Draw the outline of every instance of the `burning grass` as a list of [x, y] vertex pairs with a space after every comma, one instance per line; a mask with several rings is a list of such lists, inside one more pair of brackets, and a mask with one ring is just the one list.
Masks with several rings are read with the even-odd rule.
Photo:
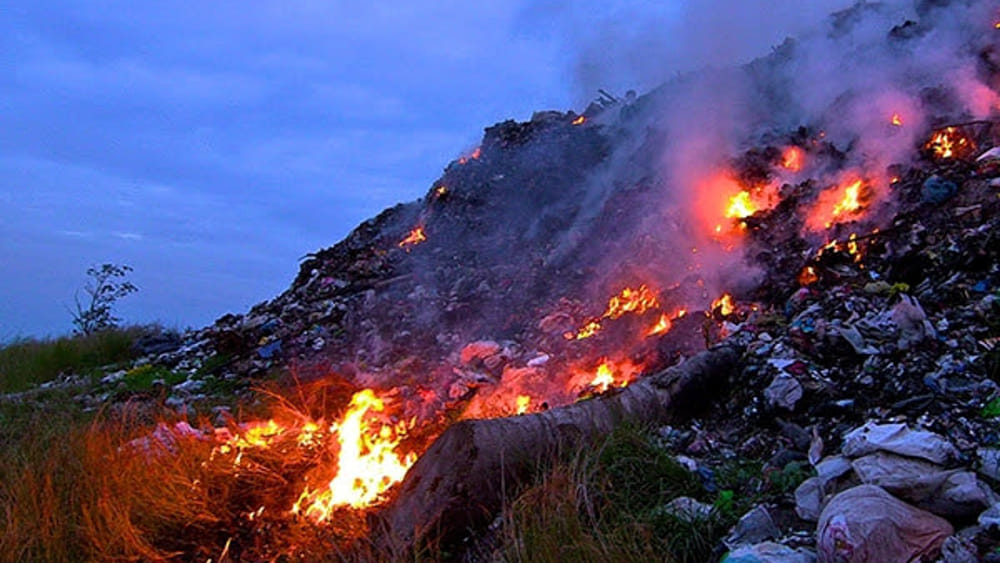
[[[317, 440], [315, 447], [302, 444], [303, 432], [284, 432], [233, 426], [234, 437], [224, 444], [244, 444], [222, 453], [216, 431], [206, 424], [192, 426], [173, 415], [134, 406], [120, 413], [85, 414], [67, 395], [46, 396], [44, 405], [0, 403], [0, 506], [5, 514], [0, 524], [0, 561], [165, 560], [266, 560], [280, 558], [396, 559], [376, 552], [366, 542], [369, 511], [333, 507], [321, 526], [309, 518], [295, 516], [290, 510], [301, 492], [304, 476], [330, 460], [331, 451]], [[287, 428], [305, 416], [279, 400], [269, 408], [282, 419], [273, 428]]]

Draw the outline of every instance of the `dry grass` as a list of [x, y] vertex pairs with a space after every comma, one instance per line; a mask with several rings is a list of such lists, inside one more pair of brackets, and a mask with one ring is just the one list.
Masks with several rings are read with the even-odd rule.
[[[214, 449], [218, 442], [173, 430], [177, 421], [141, 408], [127, 409], [128, 416], [84, 416], [68, 401], [53, 399], [45, 410], [1, 405], [0, 422], [7, 421], [0, 432], [0, 500], [0, 561], [266, 561], [281, 557], [291, 561], [338, 560], [353, 561], [422, 559], [413, 553], [383, 553], [363, 539], [368, 530], [366, 514], [345, 510], [321, 527], [294, 516], [288, 512], [301, 490], [304, 475], [317, 466], [332, 465], [330, 452], [323, 448], [303, 449], [292, 435], [274, 440], [270, 447], [244, 450], [237, 463], [235, 451], [225, 454]], [[158, 431], [148, 420], [162, 420]], [[277, 410], [293, 417], [287, 406]]]

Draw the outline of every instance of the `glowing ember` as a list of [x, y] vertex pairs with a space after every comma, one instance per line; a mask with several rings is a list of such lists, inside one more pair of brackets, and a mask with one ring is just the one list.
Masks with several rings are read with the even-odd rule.
[[520, 415], [526, 413], [530, 405], [531, 401], [531, 397], [527, 395], [518, 395], [516, 398], [516, 414]]
[[406, 424], [393, 425], [382, 423], [366, 415], [371, 411], [382, 412], [385, 404], [369, 388], [355, 393], [341, 421], [330, 426], [330, 434], [336, 434], [340, 446], [337, 475], [329, 482], [326, 489], [314, 491], [307, 487], [293, 506], [292, 513], [303, 514], [317, 522], [322, 522], [330, 517], [334, 509], [342, 507], [364, 508], [383, 500], [385, 492], [393, 485], [402, 480], [410, 466], [416, 461], [416, 455], [412, 454], [402, 457], [394, 451], [406, 431]]
[[422, 226], [419, 226], [410, 231], [410, 232], [403, 240], [398, 243], [399, 248], [405, 248], [422, 243], [427, 240], [427, 239]]
[[580, 125], [586, 122], [586, 117], [582, 115], [581, 115], [572, 121], [572, 125]]
[[448, 193], [448, 189], [447, 187], [442, 185], [443, 186], [439, 186], [435, 189], [435, 193], [436, 197], [440, 198], [446, 196]]
[[975, 143], [962, 132], [959, 128], [953, 127], [948, 127], [937, 131], [927, 143], [924, 148], [931, 151], [934, 157], [940, 159], [964, 158], [973, 153], [976, 149]]
[[735, 307], [732, 296], [728, 293], [725, 293], [713, 302], [710, 309], [712, 311], [718, 310], [723, 317], [731, 315], [735, 311]]
[[802, 149], [795, 146], [791, 146], [786, 148], [782, 155], [781, 166], [787, 170], [794, 172], [799, 172], [803, 167], [805, 155]]
[[816, 272], [813, 266], [807, 266], [800, 272], [797, 278], [798, 283], [803, 286], [811, 285], [819, 280], [819, 277]]
[[468, 157], [464, 156], [459, 158], [459, 164], [463, 165], [467, 164], [470, 160], [478, 160], [481, 156], [481, 148], [477, 147]]
[[848, 253], [853, 256], [855, 262], [859, 262], [862, 258], [857, 240], [857, 233], [852, 233], [849, 237], [847, 244]]
[[899, 127], [903, 125], [903, 120], [900, 114], [898, 113], [894, 113], [891, 118], [891, 121], [892, 125]]

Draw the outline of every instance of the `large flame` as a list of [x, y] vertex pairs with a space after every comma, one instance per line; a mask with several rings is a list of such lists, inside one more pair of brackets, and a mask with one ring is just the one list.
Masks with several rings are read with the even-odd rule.
[[370, 412], [382, 412], [385, 404], [369, 388], [355, 393], [341, 421], [330, 426], [330, 434], [336, 436], [339, 444], [338, 468], [335, 476], [324, 489], [312, 490], [307, 486], [293, 507], [292, 512], [303, 515], [319, 523], [327, 519], [337, 507], [363, 508], [380, 502], [389, 488], [403, 479], [408, 469], [416, 460], [416, 454], [401, 456], [395, 451], [407, 429], [406, 423], [390, 424], [381, 422], [376, 418], [368, 416]]
[[752, 201], [750, 193], [746, 191], [742, 191], [730, 199], [725, 215], [727, 218], [742, 219], [753, 215], [758, 209], [757, 205]]

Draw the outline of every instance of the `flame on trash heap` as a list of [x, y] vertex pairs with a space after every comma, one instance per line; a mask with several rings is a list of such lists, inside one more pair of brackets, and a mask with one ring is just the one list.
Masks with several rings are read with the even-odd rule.
[[931, 138], [925, 145], [925, 149], [930, 151], [935, 158], [942, 160], [957, 158], [966, 158], [976, 151], [976, 145], [974, 141], [966, 135], [962, 128], [958, 127], [946, 127], [946, 128], [936, 131]]
[[[383, 399], [372, 388], [356, 391], [340, 418], [331, 424], [308, 419], [287, 425], [273, 420], [243, 424], [239, 433], [218, 432], [213, 455], [231, 456], [234, 469], [242, 466], [244, 452], [272, 447], [279, 439], [292, 440], [297, 447], [330, 452], [334, 467], [317, 467], [309, 471], [293, 504], [279, 508], [316, 523], [328, 522], [339, 509], [363, 510], [388, 500], [393, 486], [403, 480], [408, 469], [417, 461], [417, 453], [400, 453], [400, 444], [415, 427], [416, 417], [401, 421], [388, 416], [387, 409]], [[722, 169], [708, 175], [693, 211], [713, 235], [743, 235], [748, 217], [777, 206], [777, 187], [769, 183], [746, 187], [728, 169]], [[647, 328], [635, 333], [636, 341], [668, 333], [687, 312], [685, 308], [664, 309], [659, 293], [648, 284], [625, 286], [610, 297], [601, 315], [585, 320], [577, 330], [563, 334], [569, 345], [596, 335], [612, 321], [628, 316]], [[808, 228], [817, 232], [860, 217], [870, 203], [869, 184], [862, 173], [850, 170], [843, 181], [820, 193], [811, 207], [801, 209]], [[566, 370], [563, 381], [567, 389], [598, 393], [625, 386], [639, 377], [646, 366], [628, 359], [585, 360]], [[925, 146], [939, 158], [957, 158], [960, 149], [975, 144], [958, 129], [949, 127], [935, 132]], [[553, 398], [531, 391], [513, 388], [510, 413], [521, 414], [542, 410]], [[806, 160], [806, 151], [796, 145], [784, 149], [774, 165], [776, 173], [802, 171]], [[727, 317], [737, 312], [732, 294], [724, 293], [706, 310], [706, 315]], [[853, 234], [844, 243], [834, 240], [823, 249], [843, 251], [860, 261], [863, 255], [857, 235]], [[412, 229], [398, 244], [402, 249], [428, 240], [422, 224]], [[815, 283], [821, 278], [813, 265], [803, 267], [797, 279], [803, 287]], [[894, 125], [903, 124], [898, 113], [891, 118]], [[448, 189], [442, 186], [435, 193], [440, 198]], [[480, 158], [478, 149], [469, 158]]]
[[407, 248], [421, 243], [427, 240], [426, 235], [422, 226], [417, 226], [409, 232], [407, 236], [398, 243], [399, 248]]

